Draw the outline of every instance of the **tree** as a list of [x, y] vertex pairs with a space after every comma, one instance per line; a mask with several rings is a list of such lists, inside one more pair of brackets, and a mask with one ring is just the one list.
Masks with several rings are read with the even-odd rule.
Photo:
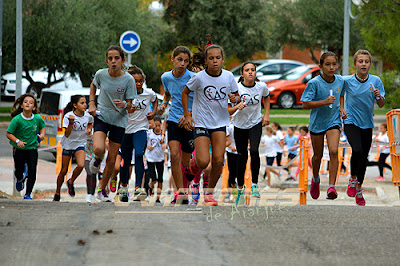
[[[105, 50], [112, 44], [118, 44], [120, 34], [127, 30], [135, 30], [141, 36], [142, 42], [141, 48], [133, 55], [134, 63], [143, 68], [148, 76], [154, 76], [153, 57], [162, 41], [158, 36], [168, 38], [168, 32], [169, 28], [158, 19], [151, 16], [147, 11], [138, 9], [138, 2], [134, 0], [115, 1], [99, 0], [24, 0], [23, 5], [23, 67], [29, 81], [39, 89], [52, 85], [49, 81], [47, 84], [36, 84], [29, 76], [28, 70], [43, 68], [49, 70], [49, 78], [56, 71], [78, 73], [84, 86], [89, 86], [93, 75], [97, 69], [107, 67], [105, 63]], [[5, 72], [15, 70], [15, 0], [6, 0], [4, 4], [4, 28], [3, 59]]]
[[[314, 51], [318, 48], [328, 49], [334, 52], [340, 57], [342, 54], [343, 38], [344, 0], [333, 0], [329, 1], [311, 0], [297, 0], [299, 1], [284, 0], [278, 1], [268, 0], [268, 5], [272, 6], [270, 18], [271, 28], [271, 38], [275, 41], [271, 41], [267, 51], [278, 52], [285, 44], [292, 44], [302, 49], [308, 48], [311, 52], [310, 57], [318, 64]], [[351, 21], [351, 27], [350, 38], [351, 40], [350, 47], [353, 52], [362, 45], [362, 40], [360, 32], [355, 26], [354, 21]]]
[[395, 0], [371, 0], [369, 1], [363, 1], [359, 18], [357, 19], [357, 23], [361, 28], [362, 35], [369, 50], [375, 55], [379, 56], [383, 61], [391, 63], [398, 70], [400, 70], [400, 31], [399, 27], [400, 21], [400, 2]]
[[214, 43], [219, 44], [223, 47], [228, 56], [235, 55], [242, 60], [248, 59], [257, 51], [263, 50], [267, 47], [268, 37], [268, 7], [263, 0], [228, 0], [224, 1], [214, 0], [194, 0], [190, 1], [180, 0], [162, 0], [163, 4], [167, 7], [165, 13], [164, 18], [169, 24], [173, 26], [178, 42], [188, 45], [198, 45], [200, 40], [204, 40], [207, 34], [211, 34]]

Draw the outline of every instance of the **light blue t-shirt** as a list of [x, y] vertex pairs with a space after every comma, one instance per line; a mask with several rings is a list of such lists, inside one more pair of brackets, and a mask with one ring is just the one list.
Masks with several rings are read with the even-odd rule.
[[332, 108], [328, 105], [322, 106], [317, 108], [311, 109], [310, 115], [309, 130], [314, 133], [320, 133], [325, 131], [332, 127], [337, 126], [341, 127], [341, 121], [339, 112], [340, 110], [340, 94], [343, 89], [344, 85], [344, 80], [342, 76], [338, 75], [334, 75], [335, 78], [333, 82], [329, 83], [323, 79], [321, 75], [309, 81], [305, 90], [301, 98], [302, 102], [319, 101], [324, 100], [330, 96], [330, 91], [332, 91], [332, 95], [336, 98], [335, 102], [332, 104]]
[[[184, 115], [182, 104], [182, 92], [187, 83], [190, 79], [190, 78], [196, 74], [188, 70], [186, 70], [182, 77], [176, 78], [173, 76], [172, 71], [166, 72], [161, 76], [161, 80], [164, 86], [164, 90], [171, 95], [171, 101], [172, 103], [169, 112], [169, 116], [168, 120], [173, 122], [178, 123], [178, 119]], [[192, 91], [189, 95], [189, 111], [192, 111], [193, 97], [194, 95]]]
[[97, 89], [100, 89], [100, 93], [98, 99], [97, 108], [101, 114], [97, 117], [102, 121], [112, 125], [125, 128], [128, 123], [128, 115], [127, 111], [123, 108], [117, 108], [113, 102], [114, 99], [124, 100], [137, 98], [137, 92], [134, 78], [130, 74], [126, 72], [119, 78], [114, 78], [110, 76], [107, 69], [101, 69], [96, 72], [93, 82]]
[[291, 138], [289, 135], [290, 134], [286, 134], [284, 138], [284, 142], [285, 142], [288, 149], [288, 153], [291, 154], [297, 155], [297, 149], [295, 150], [290, 150], [290, 148], [294, 146], [296, 141], [297, 141], [298, 138], [299, 137], [294, 134]]
[[345, 82], [344, 90], [341, 92], [341, 96], [345, 96], [345, 104], [347, 115], [347, 119], [343, 120], [345, 124], [352, 124], [362, 129], [374, 128], [374, 123], [373, 119], [374, 113], [374, 106], [375, 98], [371, 84], [372, 83], [375, 88], [379, 90], [382, 98], [385, 99], [385, 93], [383, 84], [381, 80], [378, 76], [373, 75], [369, 75], [367, 80], [364, 82], [359, 82], [355, 76], [356, 75], [344, 76]]

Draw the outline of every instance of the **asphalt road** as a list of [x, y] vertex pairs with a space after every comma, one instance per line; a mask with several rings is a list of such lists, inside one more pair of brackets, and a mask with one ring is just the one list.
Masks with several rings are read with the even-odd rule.
[[269, 207], [266, 214], [265, 207], [259, 209], [257, 214], [256, 207], [239, 207], [240, 215], [232, 212], [232, 207], [213, 207], [211, 216], [211, 207], [205, 207], [189, 212], [186, 207], [141, 207], [138, 202], [125, 207], [102, 203], [94, 205], [80, 203], [57, 203], [41, 201], [30, 202], [13, 200], [0, 199], [0, 260], [2, 265], [107, 265], [120, 264], [143, 265], [289, 265], [374, 265], [398, 265], [399, 257], [400, 213], [398, 208], [373, 207], [319, 206], [303, 206], [287, 207], [282, 209]]

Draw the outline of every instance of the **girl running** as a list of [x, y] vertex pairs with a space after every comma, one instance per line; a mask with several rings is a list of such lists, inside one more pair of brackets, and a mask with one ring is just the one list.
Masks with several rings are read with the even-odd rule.
[[[302, 126], [301, 128], [300, 126], [299, 133], [300, 133], [297, 140], [295, 144], [296, 144], [296, 148], [300, 147], [300, 141], [302, 138], [306, 138], [310, 140], [311, 139], [309, 134], [309, 130], [307, 126]], [[311, 158], [313, 153], [311, 149], [309, 149], [308, 160], [308, 167], [312, 169]], [[300, 169], [300, 164], [297, 169], [295, 177], [297, 179]]]
[[[128, 115], [127, 110], [131, 109], [132, 101], [136, 96], [135, 82], [132, 76], [122, 69], [125, 58], [124, 52], [119, 46], [113, 45], [108, 48], [106, 55], [106, 62], [109, 68], [98, 70], [90, 86], [89, 107], [89, 112], [94, 118], [94, 134], [93, 134], [95, 158], [90, 161], [90, 171], [96, 175], [105, 154], [105, 141], [108, 134], [109, 139], [109, 148], [102, 180], [99, 185], [98, 198], [103, 201], [108, 202], [112, 202], [105, 188], [114, 169], [115, 162], [128, 121]], [[101, 89], [98, 99], [98, 106], [96, 107], [95, 101], [96, 89]]]
[[85, 144], [87, 140], [87, 136], [91, 133], [93, 121], [93, 117], [89, 113], [85, 112], [87, 106], [85, 97], [81, 95], [73, 95], [71, 100], [64, 109], [63, 127], [66, 129], [63, 137], [61, 143], [63, 149], [62, 154], [62, 165], [61, 170], [57, 178], [57, 186], [53, 201], [60, 201], [61, 187], [64, 181], [65, 176], [67, 173], [70, 160], [72, 156], [75, 156], [77, 165], [72, 174], [71, 178], [67, 182], [68, 194], [72, 197], [76, 196], [73, 183], [83, 170], [85, 163]]
[[[22, 191], [25, 185], [23, 176], [25, 168], [25, 164], [27, 164], [28, 176], [27, 186], [24, 199], [32, 200], [31, 194], [36, 180], [36, 176], [38, 156], [37, 148], [39, 144], [38, 139], [43, 140], [45, 133], [45, 122], [37, 112], [37, 99], [31, 94], [22, 94], [14, 103], [14, 110], [11, 115], [13, 117], [7, 130], [6, 135], [13, 147], [14, 169], [15, 167], [14, 176], [16, 180], [16, 191]], [[41, 134], [38, 136], [38, 131]]]
[[351, 175], [348, 186], [347, 191], [348, 196], [355, 197], [356, 203], [361, 206], [365, 205], [365, 200], [362, 194], [362, 185], [364, 180], [369, 152], [372, 141], [372, 134], [374, 126], [373, 116], [374, 114], [374, 102], [376, 102], [381, 109], [385, 103], [385, 93], [383, 84], [379, 77], [368, 73], [371, 66], [371, 54], [366, 50], [358, 50], [354, 55], [354, 65], [356, 70], [356, 74], [345, 77], [345, 86], [340, 95], [340, 108], [344, 122], [344, 129], [350, 145], [352, 149], [352, 154], [350, 162], [351, 170]]
[[[210, 153], [209, 148], [211, 143], [212, 151], [212, 164], [210, 178], [208, 188], [204, 196], [204, 201], [206, 205], [217, 205], [217, 201], [214, 200], [212, 192], [217, 183], [222, 171], [226, 141], [226, 128], [229, 124], [228, 99], [235, 103], [240, 101], [237, 85], [231, 72], [222, 69], [224, 58], [222, 46], [214, 45], [210, 45], [205, 50], [205, 59], [206, 69], [193, 76], [187, 84], [182, 93], [182, 104], [185, 116], [184, 127], [190, 133], [194, 128], [196, 153], [194, 158], [191, 162], [191, 170], [192, 174], [198, 173], [201, 169], [205, 169], [210, 161]], [[193, 110], [193, 119], [189, 107], [189, 94], [194, 91]]]
[[87, 137], [87, 140], [85, 144], [85, 170], [87, 174], [86, 180], [87, 190], [86, 202], [89, 203], [97, 203], [96, 198], [94, 194], [95, 194], [97, 179], [97, 174], [93, 174], [89, 169], [89, 164], [90, 162], [95, 156], [93, 152], [93, 144], [92, 133], [91, 135]]
[[[164, 73], [161, 78], [165, 91], [164, 99], [159, 111], [160, 116], [164, 112], [168, 104], [169, 100], [171, 100], [171, 104], [167, 121], [168, 127], [168, 144], [170, 149], [172, 177], [177, 188], [172, 203], [176, 203], [177, 199], [184, 204], [188, 204], [187, 196], [183, 191], [183, 174], [191, 180], [188, 171], [189, 164], [194, 147], [193, 138], [193, 132], [184, 130], [184, 112], [182, 106], [182, 92], [186, 84], [194, 74], [194, 73], [187, 69], [191, 59], [191, 51], [186, 47], [182, 46], [178, 46], [173, 51], [171, 60], [174, 66], [174, 70]], [[188, 110], [192, 111], [193, 93], [188, 95]], [[181, 165], [183, 168], [185, 173], [182, 174]]]
[[[282, 130], [282, 128], [278, 122], [272, 122], [271, 125], [272, 129], [276, 134], [276, 135], [280, 142], [275, 144], [275, 149], [277, 154], [276, 158], [277, 166], [281, 166], [281, 163], [283, 151], [283, 142], [284, 136]], [[278, 174], [278, 178], [280, 178], [281, 174], [279, 169]]]
[[[154, 117], [155, 128], [148, 131], [148, 137], [147, 146], [145, 154], [148, 168], [151, 180], [150, 189], [153, 190], [156, 183], [157, 183], [157, 196], [156, 203], [160, 203], [160, 197], [162, 190], [163, 184], [164, 162], [164, 151], [166, 147], [166, 144], [161, 143], [161, 121], [160, 117]], [[157, 174], [155, 173], [157, 169]]]
[[[295, 131], [297, 127], [298, 126], [294, 127], [288, 127], [287, 132], [287, 133], [284, 137], [283, 144], [286, 145], [286, 146], [288, 150], [288, 161], [293, 160], [297, 155], [297, 147], [295, 147], [295, 143], [296, 143], [298, 137], [295, 135]], [[286, 168], [284, 169], [288, 172], [288, 176], [290, 176], [285, 180], [288, 181], [292, 181], [296, 180], [295, 177], [292, 176], [290, 172], [290, 169], [294, 166], [296, 165], [292, 164]]]
[[[265, 82], [258, 82], [256, 75], [256, 66], [251, 62], [245, 62], [241, 68], [241, 76], [239, 80], [238, 90], [242, 103], [246, 106], [241, 110], [237, 111], [232, 118], [232, 123], [234, 126], [234, 133], [238, 156], [237, 164], [238, 174], [238, 199], [244, 195], [243, 184], [244, 186], [244, 178], [248, 157], [248, 146], [250, 142], [251, 169], [252, 179], [251, 196], [260, 197], [258, 185], [258, 180], [260, 165], [259, 148], [262, 132], [262, 127], [269, 124], [270, 121], [269, 116], [270, 101], [268, 88]], [[261, 108], [261, 103], [263, 102], [265, 110], [264, 114], [262, 117]]]
[[271, 188], [271, 176], [270, 172], [272, 172], [278, 176], [280, 174], [274, 170], [269, 168], [268, 166], [272, 166], [276, 156], [277, 156], [277, 152], [275, 148], [277, 143], [278, 144], [282, 145], [278, 137], [273, 131], [272, 127], [268, 126], [265, 129], [265, 133], [266, 133], [263, 137], [261, 141], [261, 146], [265, 147], [267, 167], [266, 166], [267, 184], [268, 185], [264, 188], [267, 190]]
[[[378, 162], [370, 161], [369, 161], [367, 166], [378, 166], [380, 175], [376, 180], [377, 181], [385, 181], [385, 179], [383, 175], [383, 171], [384, 167], [389, 168], [387, 169], [392, 170], [391, 166], [385, 162], [387, 158], [390, 154], [390, 150], [389, 146], [379, 145], [380, 153]], [[382, 123], [379, 128], [380, 132], [376, 138], [377, 141], [384, 142], [389, 142], [389, 139], [387, 133], [387, 125], [386, 123]]]
[[[132, 75], [135, 80], [137, 92], [137, 97], [136, 102], [128, 112], [129, 114], [128, 124], [125, 130], [125, 134], [122, 141], [121, 149], [122, 159], [120, 171], [121, 188], [119, 194], [120, 201], [124, 202], [128, 202], [129, 195], [128, 194], [129, 170], [131, 164], [133, 149], [135, 153], [135, 174], [136, 178], [135, 185], [135, 195], [143, 194], [143, 200], [146, 196], [142, 188], [142, 183], [144, 172], [144, 165], [143, 158], [146, 147], [147, 137], [147, 132], [149, 129], [149, 120], [152, 120], [156, 114], [158, 103], [156, 95], [151, 89], [144, 89], [143, 84], [146, 77], [142, 70], [136, 66], [133, 66], [128, 69], [128, 73]], [[153, 107], [153, 111], [150, 112], [150, 103]]]
[[314, 200], [320, 196], [320, 187], [319, 189], [320, 179], [319, 174], [321, 161], [323, 156], [324, 144], [324, 136], [326, 136], [330, 159], [329, 178], [329, 187], [327, 191], [327, 199], [336, 199], [338, 194], [335, 188], [338, 166], [338, 148], [340, 136], [341, 121], [339, 113], [340, 106], [339, 97], [344, 85], [344, 81], [342, 77], [335, 74], [338, 64], [338, 60], [335, 53], [328, 51], [321, 55], [319, 66], [323, 73], [309, 81], [301, 99], [304, 109], [311, 109], [309, 126], [313, 150], [314, 154], [312, 160], [313, 176], [310, 189], [310, 194]]

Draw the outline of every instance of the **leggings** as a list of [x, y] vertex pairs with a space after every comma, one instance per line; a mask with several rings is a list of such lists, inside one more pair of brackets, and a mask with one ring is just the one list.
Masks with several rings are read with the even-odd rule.
[[23, 174], [25, 170], [25, 162], [27, 165], [28, 174], [27, 181], [26, 194], [31, 194], [36, 180], [37, 167], [38, 157], [38, 153], [37, 149], [30, 149], [24, 150], [17, 148], [13, 148], [13, 152], [14, 164], [15, 169], [14, 174], [18, 181], [23, 179]]
[[[154, 182], [159, 181], [157, 182], [163, 183], [164, 162], [165, 161], [160, 161], [162, 162], [147, 162], [148, 169], [151, 180]], [[156, 175], [156, 171], [157, 169], [157, 173]]]
[[121, 148], [122, 157], [124, 162], [120, 169], [120, 174], [121, 184], [128, 184], [129, 180], [129, 168], [131, 164], [133, 149], [135, 149], [135, 177], [136, 175], [135, 186], [138, 187], [142, 187], [142, 183], [144, 172], [144, 166], [143, 157], [145, 150], [147, 142], [147, 134], [146, 130], [142, 130], [132, 134], [125, 134], [122, 141]]
[[351, 175], [357, 177], [358, 183], [360, 186], [363, 183], [365, 175], [368, 160], [368, 156], [370, 149], [372, 141], [372, 132], [373, 132], [372, 128], [362, 129], [352, 124], [344, 124], [344, 130], [346, 135], [349, 143], [352, 149], [352, 154], [350, 162], [351, 170]]
[[244, 184], [244, 178], [248, 157], [248, 140], [250, 140], [250, 152], [251, 162], [252, 182], [257, 185], [258, 181], [258, 178], [260, 166], [259, 147], [261, 138], [262, 130], [262, 124], [261, 122], [249, 129], [241, 129], [234, 126], [234, 136], [238, 154], [237, 172], [238, 184], [241, 188]]
[[277, 152], [277, 156], [274, 158], [276, 158], [277, 166], [281, 166], [282, 152]]
[[227, 160], [229, 172], [229, 176], [228, 187], [232, 187], [236, 184], [237, 172], [237, 162], [238, 154], [227, 152]]
[[378, 162], [369, 161], [367, 165], [368, 166], [378, 166], [379, 170], [380, 176], [383, 176], [383, 168], [385, 167], [391, 170], [392, 170], [391, 166], [385, 162], [387, 157], [391, 154], [385, 153], [380, 153], [379, 159]]
[[90, 170], [89, 171], [89, 166], [90, 160], [85, 160], [85, 164], [84, 166], [87, 173], [86, 181], [87, 189], [87, 194], [89, 194], [94, 195], [96, 186], [96, 174], [92, 174]]

